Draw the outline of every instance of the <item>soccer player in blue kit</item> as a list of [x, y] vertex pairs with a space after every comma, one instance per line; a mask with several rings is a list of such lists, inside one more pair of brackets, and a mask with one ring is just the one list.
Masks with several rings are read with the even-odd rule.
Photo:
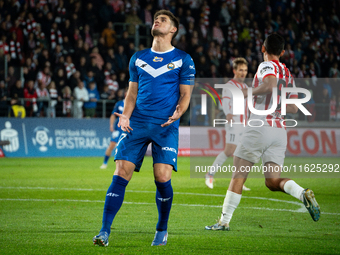
[[119, 118], [113, 113], [117, 113], [122, 114], [123, 112], [125, 99], [122, 100], [117, 102], [111, 114], [110, 119], [110, 130], [112, 133], [109, 146], [108, 147], [105, 153], [103, 164], [100, 167], [100, 169], [106, 169], [108, 161], [111, 155], [113, 150], [115, 147], [122, 132], [121, 128], [119, 127], [118, 126]]
[[104, 207], [102, 227], [98, 235], [93, 238], [93, 244], [101, 246], [107, 246], [113, 219], [123, 203], [125, 189], [132, 176], [133, 172], [140, 170], [148, 144], [152, 142], [153, 169], [156, 188], [156, 203], [159, 215], [154, 239], [151, 244], [153, 246], [166, 245], [168, 236], [167, 225], [173, 198], [173, 190], [171, 184], [171, 178], [172, 170], [177, 170], [178, 133], [179, 119], [188, 108], [192, 90], [194, 84], [195, 68], [192, 58], [186, 53], [173, 47], [171, 42], [178, 32], [179, 23], [172, 13], [164, 9], [155, 13], [153, 26], [151, 32], [153, 39], [152, 47], [135, 53], [130, 60], [129, 68], [130, 72], [129, 88], [125, 100], [125, 106], [122, 114], [116, 114], [119, 118], [118, 126], [124, 131], [118, 141], [115, 155], [116, 169], [110, 186], [107, 192]]

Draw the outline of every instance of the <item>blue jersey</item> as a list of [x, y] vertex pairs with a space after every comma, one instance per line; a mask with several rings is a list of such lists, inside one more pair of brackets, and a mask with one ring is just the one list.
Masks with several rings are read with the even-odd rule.
[[[156, 52], [151, 49], [146, 49], [135, 53], [132, 57], [129, 64], [130, 76], [130, 82], [138, 82], [138, 91], [135, 108], [131, 116], [131, 120], [147, 122], [158, 124], [162, 124], [168, 121], [168, 118], [173, 115], [180, 97], [180, 84], [189, 85], [194, 85], [195, 69], [194, 63], [190, 55], [178, 49], [174, 48], [166, 52]], [[178, 128], [179, 124], [179, 120], [172, 124]]]
[[[124, 109], [124, 105], [125, 99], [120, 101], [119, 101], [116, 103], [114, 108], [111, 114], [112, 116], [116, 111], [118, 114], [122, 114]], [[117, 117], [114, 124], [114, 129], [116, 130], [120, 130], [118, 131], [122, 130], [118, 127], [119, 118]]]

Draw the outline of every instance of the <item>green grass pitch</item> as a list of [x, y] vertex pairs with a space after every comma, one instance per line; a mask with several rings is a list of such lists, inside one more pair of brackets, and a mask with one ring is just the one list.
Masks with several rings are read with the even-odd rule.
[[[99, 170], [103, 158], [31, 158], [27, 159], [9, 158], [0, 159], [0, 254], [159, 254], [335, 254], [340, 253], [340, 178], [323, 178], [295, 179], [301, 186], [313, 189], [322, 211], [321, 219], [317, 222], [312, 221], [310, 216], [296, 199], [281, 192], [271, 192], [265, 187], [263, 178], [248, 178], [247, 185], [252, 191], [245, 192], [231, 222], [231, 232], [216, 232], [204, 230], [204, 226], [215, 223], [220, 214], [229, 179], [217, 179], [213, 191], [204, 186], [204, 179], [190, 178], [189, 166], [190, 158], [178, 158], [178, 173], [173, 173], [172, 182], [175, 194], [168, 228], [169, 236], [167, 245], [163, 247], [151, 247], [157, 220], [157, 209], [155, 203], [155, 189], [152, 170], [152, 159], [146, 156], [140, 173], [135, 173], [127, 188], [125, 202], [114, 220], [109, 247], [97, 247], [92, 244], [92, 237], [98, 233], [101, 226], [102, 211], [107, 188], [110, 184], [115, 165], [111, 158], [108, 169]], [[339, 163], [337, 158], [287, 158], [285, 164], [316, 163]]]

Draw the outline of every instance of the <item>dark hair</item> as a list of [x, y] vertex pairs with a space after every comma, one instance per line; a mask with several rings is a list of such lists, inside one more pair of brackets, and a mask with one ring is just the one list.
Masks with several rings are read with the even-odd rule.
[[274, 55], [276, 56], [280, 56], [281, 53], [284, 49], [285, 42], [283, 37], [277, 34], [271, 34], [265, 39], [264, 46], [268, 54]]
[[172, 22], [173, 26], [177, 28], [177, 29], [172, 38], [175, 38], [177, 36], [179, 29], [179, 22], [178, 20], [170, 11], [166, 10], [160, 10], [155, 13], [154, 18], [155, 19], [160, 15], [165, 15], [169, 17], [171, 22]]

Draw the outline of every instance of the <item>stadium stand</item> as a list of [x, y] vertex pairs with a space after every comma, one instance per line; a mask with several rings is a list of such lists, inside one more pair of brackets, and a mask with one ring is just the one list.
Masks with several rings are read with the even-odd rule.
[[[25, 105], [27, 116], [52, 117], [73, 117], [69, 110], [75, 103], [74, 90], [80, 80], [86, 85], [94, 81], [100, 96], [96, 111], [95, 117], [108, 117], [115, 102], [121, 98], [128, 84], [128, 60], [136, 51], [150, 46], [151, 40], [149, 33], [154, 13], [160, 9], [168, 9], [176, 15], [180, 22], [179, 32], [173, 43], [177, 47], [189, 53], [196, 63], [197, 77], [231, 77], [231, 61], [238, 57], [245, 57], [250, 64], [248, 77], [252, 78], [262, 60], [261, 48], [264, 38], [275, 31], [286, 38], [286, 52], [281, 61], [286, 64], [296, 78], [309, 78], [314, 82], [303, 85], [314, 95], [308, 104], [309, 109], [315, 113], [308, 121], [323, 120], [340, 120], [340, 90], [339, 86], [340, 38], [339, 1], [295, 0], [261, 0], [257, 1], [241, 0], [210, 1], [192, 0], [169, 1], [97, 0], [70, 1], [58, 0], [0, 0], [0, 116], [8, 116], [13, 104]], [[22, 89], [29, 91], [28, 85], [31, 80], [34, 84], [34, 89], [44, 93], [35, 98], [34, 93], [24, 103]], [[31, 107], [36, 104], [35, 99], [40, 107]], [[48, 103], [41, 104], [40, 100]]]

